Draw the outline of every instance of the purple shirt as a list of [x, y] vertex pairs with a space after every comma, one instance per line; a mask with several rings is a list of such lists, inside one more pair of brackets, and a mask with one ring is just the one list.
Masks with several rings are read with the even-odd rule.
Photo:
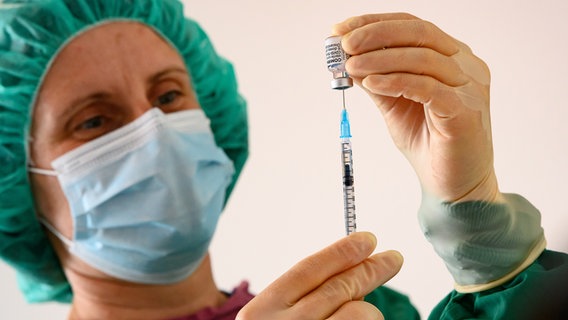
[[208, 307], [199, 311], [196, 313], [188, 316], [172, 319], [173, 320], [234, 320], [237, 314], [244, 305], [255, 297], [248, 290], [249, 282], [243, 281], [239, 286], [235, 288], [225, 303], [219, 307]]

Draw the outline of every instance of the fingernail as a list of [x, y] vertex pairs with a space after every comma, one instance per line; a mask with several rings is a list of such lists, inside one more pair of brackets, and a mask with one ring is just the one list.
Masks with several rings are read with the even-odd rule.
[[403, 264], [404, 262], [404, 258], [401, 253], [395, 250], [387, 251], [392, 254], [389, 256], [392, 257], [391, 261], [393, 266], [399, 266]]
[[350, 37], [351, 39], [352, 32], [348, 32], [348, 33], [342, 35], [341, 38], [341, 44], [344, 51], [347, 46], [347, 42], [348, 44]]
[[332, 26], [332, 29], [331, 36], [334, 36], [341, 35], [341, 24], [336, 24]]
[[366, 89], [370, 91], [372, 91], [372, 90], [368, 82], [368, 78], [364, 78], [361, 82], [361, 85]]
[[371, 240], [372, 242], [373, 247], [376, 247], [377, 243], [377, 239], [375, 235], [373, 233], [367, 232], [366, 233]]
[[361, 241], [365, 244], [369, 244], [369, 248], [372, 250], [376, 247], [377, 243], [377, 239], [375, 235], [373, 233], [367, 232], [356, 232], [352, 234], [351, 233], [350, 237], [355, 237], [360, 238], [360, 242]]

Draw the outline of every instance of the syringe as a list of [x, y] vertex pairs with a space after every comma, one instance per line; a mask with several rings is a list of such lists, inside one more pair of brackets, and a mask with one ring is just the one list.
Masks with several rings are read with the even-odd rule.
[[347, 235], [356, 231], [356, 223], [354, 185], [353, 168], [350, 126], [348, 115], [345, 105], [345, 90], [353, 86], [353, 82], [346, 71], [345, 67], [345, 63], [350, 56], [344, 52], [341, 46], [341, 38], [337, 36], [326, 38], [325, 42], [326, 60], [328, 70], [333, 73], [333, 79], [331, 82], [331, 89], [342, 90], [343, 107], [341, 114], [340, 136], [341, 140], [341, 154], [343, 170], [343, 184], [344, 214], [345, 226]]
[[354, 185], [353, 166], [352, 153], [352, 148], [350, 138], [351, 137], [350, 130], [350, 125], [346, 108], [344, 107], [341, 113], [341, 151], [343, 170], [343, 186], [344, 208], [344, 214], [346, 233], [348, 235], [356, 231], [356, 222], [355, 206]]

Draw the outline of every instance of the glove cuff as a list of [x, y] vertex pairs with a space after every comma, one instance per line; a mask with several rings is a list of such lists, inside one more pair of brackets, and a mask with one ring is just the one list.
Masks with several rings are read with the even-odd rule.
[[511, 279], [531, 264], [545, 248], [546, 242], [541, 224], [539, 211], [522, 196], [514, 194], [503, 194], [505, 203], [493, 203], [482, 201], [471, 201], [455, 203], [440, 201], [427, 194], [423, 194], [422, 202], [418, 215], [421, 228], [426, 237], [432, 244], [435, 250], [444, 261], [456, 283], [455, 287], [458, 292], [477, 292], [495, 287]]

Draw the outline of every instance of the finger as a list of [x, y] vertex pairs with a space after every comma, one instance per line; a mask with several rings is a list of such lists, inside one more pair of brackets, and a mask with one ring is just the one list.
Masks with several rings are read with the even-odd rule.
[[450, 56], [458, 52], [462, 44], [430, 22], [422, 20], [395, 20], [378, 22], [364, 25], [342, 36], [342, 47], [349, 55], [355, 55], [384, 48], [405, 47], [425, 47], [439, 52], [444, 55]]
[[388, 251], [371, 256], [360, 264], [329, 279], [319, 287], [300, 300], [293, 308], [296, 314], [302, 314], [309, 311], [310, 314], [319, 319], [327, 317], [335, 312], [339, 307], [347, 302], [360, 299], [376, 288], [382, 285], [399, 272], [403, 262], [402, 256], [397, 251]]
[[341, 306], [333, 315], [326, 319], [331, 320], [349, 320], [353, 319], [372, 320], [384, 320], [382, 313], [373, 305], [367, 302], [363, 301], [351, 301]]
[[340, 240], [328, 247], [301, 261], [279, 278], [262, 292], [267, 292], [266, 297], [268, 304], [280, 305], [288, 307], [295, 304], [299, 299], [318, 287], [329, 278], [350, 268], [360, 263], [368, 257], [373, 251], [376, 246], [376, 239], [373, 234], [366, 232], [357, 232]]
[[421, 75], [426, 75], [446, 84], [450, 86], [459, 86], [465, 84], [468, 80], [462, 71], [461, 67], [454, 59], [427, 48], [390, 48], [387, 50], [378, 50], [351, 57], [346, 63], [346, 71], [353, 77], [363, 78], [371, 74], [406, 73]]
[[377, 22], [381, 21], [400, 20], [415, 20], [420, 18], [407, 13], [381, 13], [379, 14], [368, 14], [349, 18], [344, 21], [333, 26], [332, 31], [332, 35], [344, 35], [353, 30], [361, 27], [368, 24]]
[[[370, 92], [381, 96], [394, 97], [402, 97], [427, 106], [440, 117], [453, 117], [459, 110], [458, 106], [462, 104], [457, 98], [454, 88], [448, 86], [431, 77], [404, 73], [392, 73], [384, 75], [370, 75], [363, 79], [362, 86]], [[390, 111], [394, 105], [378, 104], [382, 112], [386, 113]]]

